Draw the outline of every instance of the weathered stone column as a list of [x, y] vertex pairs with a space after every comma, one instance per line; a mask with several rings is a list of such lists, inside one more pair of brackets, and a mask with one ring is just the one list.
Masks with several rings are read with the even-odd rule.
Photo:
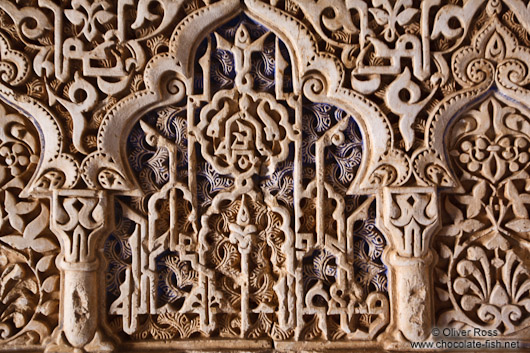
[[389, 287], [391, 302], [391, 323], [387, 331], [389, 333], [388, 348], [405, 339], [411, 341], [418, 341], [427, 339], [431, 333], [433, 318], [432, 275], [433, 252], [430, 248], [431, 238], [439, 224], [439, 207], [435, 188], [430, 188], [410, 187], [412, 188], [384, 188], [378, 199], [380, 216], [378, 220], [378, 226], [385, 234], [390, 243], [384, 255], [384, 260], [389, 268]]
[[105, 301], [100, 298], [101, 285], [105, 282], [100, 276], [100, 268], [99, 250], [102, 241], [112, 229], [113, 219], [113, 204], [105, 191], [79, 190], [54, 191], [52, 200], [50, 227], [60, 241], [61, 247], [61, 253], [57, 261], [62, 274], [61, 289], [60, 322], [53, 335], [54, 342], [46, 348], [46, 352], [97, 352], [112, 351], [114, 347], [111, 343], [105, 340], [102, 328], [101, 311]]

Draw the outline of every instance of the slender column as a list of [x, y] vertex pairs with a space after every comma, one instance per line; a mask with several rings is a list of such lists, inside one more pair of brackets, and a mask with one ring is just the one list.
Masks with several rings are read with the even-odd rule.
[[241, 289], [241, 337], [245, 338], [250, 325], [249, 321], [250, 311], [250, 295], [249, 297], [250, 285], [249, 255], [252, 249], [253, 235], [257, 230], [256, 226], [251, 224], [250, 213], [245, 203], [245, 194], [243, 194], [240, 208], [238, 212], [236, 223], [232, 223], [228, 226], [231, 231], [229, 238], [230, 242], [237, 245], [241, 256], [241, 276], [239, 281]]
[[378, 196], [378, 209], [381, 215], [377, 218], [378, 226], [385, 234], [390, 245], [385, 252], [384, 260], [389, 268], [389, 286], [392, 312], [391, 323], [387, 331], [392, 337], [390, 345], [402, 340], [418, 341], [427, 339], [431, 333], [433, 320], [432, 273], [433, 253], [431, 249], [431, 239], [439, 224], [439, 208], [437, 194], [435, 188], [406, 187], [404, 188], [385, 188]]
[[113, 345], [104, 339], [104, 335], [101, 331], [101, 312], [105, 301], [100, 299], [101, 285], [105, 281], [101, 278], [99, 251], [102, 242], [112, 229], [113, 219], [113, 205], [110, 197], [103, 191], [77, 190], [55, 191], [52, 198], [51, 228], [61, 243], [61, 252], [58, 262], [62, 277], [60, 320], [59, 326], [53, 335], [53, 343], [47, 346], [46, 352], [98, 352], [113, 351]]

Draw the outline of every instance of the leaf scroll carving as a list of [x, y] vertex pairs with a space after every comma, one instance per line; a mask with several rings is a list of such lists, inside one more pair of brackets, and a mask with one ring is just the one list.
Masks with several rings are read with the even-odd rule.
[[0, 0], [0, 351], [93, 352], [157, 350], [273, 350], [287, 351], [378, 350], [409, 351], [411, 342], [434, 341], [432, 325], [442, 328], [496, 330], [502, 341], [519, 340], [527, 345], [530, 331], [530, 216], [530, 109], [530, 6], [524, 0], [69, 0]]
[[2, 201], [0, 207], [1, 220], [0, 229], [0, 343], [7, 345], [15, 345], [25, 342], [40, 344], [46, 340], [57, 324], [59, 300], [59, 274], [54, 262], [58, 252], [57, 242], [49, 229], [49, 207], [46, 202], [23, 197], [21, 193], [35, 171], [40, 152], [40, 142], [34, 127], [27, 119], [2, 105], [0, 109], [0, 189]]
[[528, 120], [528, 114], [493, 96], [487, 99], [477, 107], [469, 111], [453, 126], [450, 143], [453, 162], [461, 173], [462, 188], [467, 191], [464, 195], [446, 196], [445, 209], [452, 219], [440, 232], [443, 240], [438, 247], [443, 261], [436, 269], [442, 276], [436, 287], [441, 303], [451, 304], [453, 309], [441, 311], [439, 318], [440, 325], [448, 325], [458, 322], [466, 326], [495, 329], [507, 335], [528, 328], [529, 301], [527, 288], [530, 283], [528, 275], [528, 214], [527, 205], [530, 200], [526, 191], [529, 143], [527, 131], [524, 127]]

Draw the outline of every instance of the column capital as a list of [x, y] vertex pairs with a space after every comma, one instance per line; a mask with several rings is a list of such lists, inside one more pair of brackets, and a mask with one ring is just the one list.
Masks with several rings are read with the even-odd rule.
[[104, 308], [98, 304], [98, 298], [102, 295], [100, 263], [99, 258], [99, 250], [101, 246], [101, 241], [112, 231], [114, 223], [114, 206], [111, 195], [104, 191], [79, 190], [57, 191], [52, 194], [52, 204], [50, 216], [50, 227], [61, 243], [61, 252], [58, 263], [61, 270], [62, 280], [60, 322], [52, 337], [53, 343], [47, 346], [46, 352], [99, 352], [112, 351], [114, 347], [106, 338], [102, 330], [104, 323], [101, 319], [105, 315]]
[[427, 339], [430, 335], [433, 321], [432, 270], [434, 255], [431, 249], [431, 240], [440, 223], [439, 219], [440, 211], [436, 187], [406, 187], [396, 188], [386, 187], [378, 194], [378, 226], [388, 239], [389, 246], [385, 251], [383, 259], [389, 268], [389, 287], [392, 311], [391, 323], [387, 329], [388, 337], [387, 344], [390, 348], [405, 340], [418, 341]]
[[378, 218], [378, 227], [384, 231], [389, 240], [391, 247], [400, 257], [417, 258], [423, 258], [428, 256], [430, 248], [432, 237], [440, 224], [439, 216], [440, 211], [436, 187], [385, 187], [379, 194], [378, 208], [380, 215]]

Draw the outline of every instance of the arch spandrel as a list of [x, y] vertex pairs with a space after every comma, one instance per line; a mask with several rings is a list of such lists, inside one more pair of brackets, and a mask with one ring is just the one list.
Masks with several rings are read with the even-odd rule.
[[448, 126], [453, 123], [471, 106], [486, 99], [495, 92], [520, 105], [524, 105], [527, 99], [528, 91], [524, 86], [529, 82], [528, 74], [525, 69], [530, 53], [527, 48], [519, 45], [517, 39], [504, 25], [500, 23], [497, 17], [492, 17], [475, 35], [471, 45], [461, 48], [455, 52], [452, 58], [452, 63], [455, 73], [455, 78], [464, 88], [441, 101], [435, 113], [429, 117], [427, 133], [424, 138], [428, 148], [434, 151], [444, 151], [440, 156], [447, 169], [449, 159], [445, 151]]
[[[456, 79], [464, 88], [440, 103], [439, 109], [430, 118], [426, 142], [432, 150], [442, 150], [441, 157], [455, 182], [453, 193], [447, 190], [442, 193], [442, 227], [437, 233], [436, 250], [441, 257], [433, 270], [439, 275], [433, 286], [438, 293], [434, 300], [438, 327], [446, 327], [456, 324], [470, 330], [492, 330], [501, 335], [524, 337], [528, 331], [528, 311], [519, 303], [525, 301], [525, 290], [517, 292], [519, 284], [526, 283], [528, 241], [526, 237], [526, 209], [524, 185], [528, 177], [527, 150], [527, 129], [529, 111], [526, 103], [528, 76], [527, 65], [528, 49], [520, 45], [511, 31], [501, 23], [497, 17], [493, 17], [478, 30], [469, 46], [457, 50], [452, 59]], [[474, 283], [484, 283], [474, 294], [470, 294], [464, 286]], [[501, 300], [508, 287], [516, 295], [508, 302]], [[464, 268], [477, 269], [472, 280]], [[476, 260], [482, 260], [484, 265], [476, 268]]]
[[[2, 83], [0, 83], [0, 100], [5, 104], [29, 119], [36, 128], [42, 149], [40, 156], [39, 163], [31, 181], [27, 182], [21, 194], [25, 196], [41, 194], [45, 195], [50, 193], [53, 188], [72, 187], [79, 176], [76, 163], [63, 149], [62, 136], [65, 130], [58, 122], [56, 117], [47, 109], [46, 105], [31, 97], [18, 94], [12, 87], [24, 84], [28, 79], [31, 73], [31, 68], [27, 59], [22, 52], [12, 48], [10, 41], [4, 34], [0, 34], [0, 44], [2, 72]], [[61, 170], [57, 166], [62, 163], [68, 165], [70, 170]]]

